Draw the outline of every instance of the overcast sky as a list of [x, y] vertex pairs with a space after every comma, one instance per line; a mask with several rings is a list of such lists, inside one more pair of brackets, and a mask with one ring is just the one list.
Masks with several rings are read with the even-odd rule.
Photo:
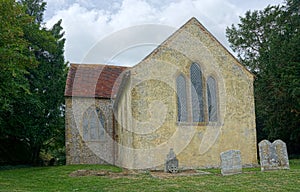
[[[239, 22], [239, 16], [243, 16], [247, 10], [261, 10], [270, 4], [277, 5], [284, 2], [281, 0], [45, 0], [47, 3], [47, 9], [44, 16], [46, 22], [46, 26], [50, 27], [60, 19], [63, 20], [62, 25], [64, 29], [66, 38], [65, 53], [66, 60], [72, 63], [111, 63], [121, 65], [133, 65], [145, 56], [169, 35], [177, 29], [192, 17], [196, 17], [224, 46], [230, 49], [225, 35], [226, 27]], [[139, 31], [141, 36], [149, 39], [145, 45], [139, 53], [143, 55], [134, 59], [127, 59], [137, 52], [129, 49], [128, 54], [120, 54], [125, 58], [111, 59], [109, 60], [87, 57], [98, 46], [97, 54], [101, 54], [103, 50], [112, 49], [102, 42], [108, 43], [112, 39], [119, 42], [123, 41], [120, 36], [124, 31], [136, 33]], [[146, 29], [150, 32], [136, 30], [135, 26], [149, 25], [150, 24], [155, 24], [154, 30], [152, 25]], [[161, 34], [160, 38], [152, 39], [153, 33]], [[161, 26], [161, 32], [157, 32], [157, 26]], [[126, 44], [121, 48], [125, 52]], [[132, 47], [135, 43], [127, 45]], [[140, 44], [145, 41], [141, 39]]]

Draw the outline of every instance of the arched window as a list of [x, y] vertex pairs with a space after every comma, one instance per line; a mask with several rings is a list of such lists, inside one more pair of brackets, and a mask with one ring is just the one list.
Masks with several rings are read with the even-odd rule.
[[210, 122], [216, 122], [218, 119], [218, 109], [217, 98], [216, 83], [215, 79], [213, 77], [209, 76], [207, 80], [207, 100], [208, 114], [208, 118]]
[[184, 76], [183, 75], [179, 75], [176, 80], [177, 92], [177, 98], [178, 112], [177, 110], [178, 117], [178, 121], [181, 122], [186, 122], [188, 120], [187, 109], [187, 102], [186, 85], [186, 81]]
[[104, 139], [105, 131], [104, 126], [105, 128], [105, 117], [103, 113], [100, 109], [97, 108], [95, 111], [95, 109], [91, 107], [92, 108], [87, 109], [83, 116], [82, 127], [83, 125], [83, 139], [86, 141], [97, 141], [102, 140]]
[[193, 63], [190, 68], [191, 88], [192, 109], [192, 116], [193, 122], [204, 122], [204, 111], [203, 92], [202, 77], [202, 73], [199, 65], [195, 63]]

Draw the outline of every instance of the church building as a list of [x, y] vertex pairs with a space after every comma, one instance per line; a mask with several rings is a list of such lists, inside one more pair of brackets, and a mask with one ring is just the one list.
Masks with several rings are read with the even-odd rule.
[[100, 64], [71, 64], [68, 75], [65, 89], [66, 117], [66, 152], [67, 164], [110, 164], [131, 169], [163, 169], [166, 157], [170, 150], [174, 151], [179, 162], [179, 169], [220, 167], [220, 153], [229, 150], [240, 150], [243, 167], [257, 165], [257, 155], [255, 113], [253, 89], [254, 76], [223, 46], [196, 18], [192, 18], [169, 37], [145, 58], [133, 67], [128, 67]]

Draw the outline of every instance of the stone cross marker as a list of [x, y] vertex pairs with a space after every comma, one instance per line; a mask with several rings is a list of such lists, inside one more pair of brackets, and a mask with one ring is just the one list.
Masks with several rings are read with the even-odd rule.
[[224, 152], [223, 151], [220, 155], [221, 161], [221, 171], [222, 175], [230, 175], [242, 173], [242, 172], [241, 154], [239, 150], [229, 150]]
[[261, 168], [261, 171], [273, 170], [284, 169], [289, 169], [289, 163], [287, 150], [286, 145], [282, 140], [277, 140], [272, 143], [271, 143], [267, 140], [263, 140], [258, 144], [259, 148], [259, 152]]
[[172, 148], [171, 148], [168, 155], [167, 156], [165, 167], [165, 172], [173, 173], [177, 173], [178, 171], [178, 159], [177, 159], [175, 154]]

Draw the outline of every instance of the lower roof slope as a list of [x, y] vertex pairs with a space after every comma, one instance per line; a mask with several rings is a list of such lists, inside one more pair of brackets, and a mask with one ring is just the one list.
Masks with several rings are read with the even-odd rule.
[[104, 65], [96, 64], [71, 64], [70, 67], [67, 78], [65, 90], [65, 96], [74, 97], [90, 97], [105, 98], [109, 99], [111, 98], [115, 98], [119, 88], [122, 78], [123, 72], [128, 68], [123, 66]]

